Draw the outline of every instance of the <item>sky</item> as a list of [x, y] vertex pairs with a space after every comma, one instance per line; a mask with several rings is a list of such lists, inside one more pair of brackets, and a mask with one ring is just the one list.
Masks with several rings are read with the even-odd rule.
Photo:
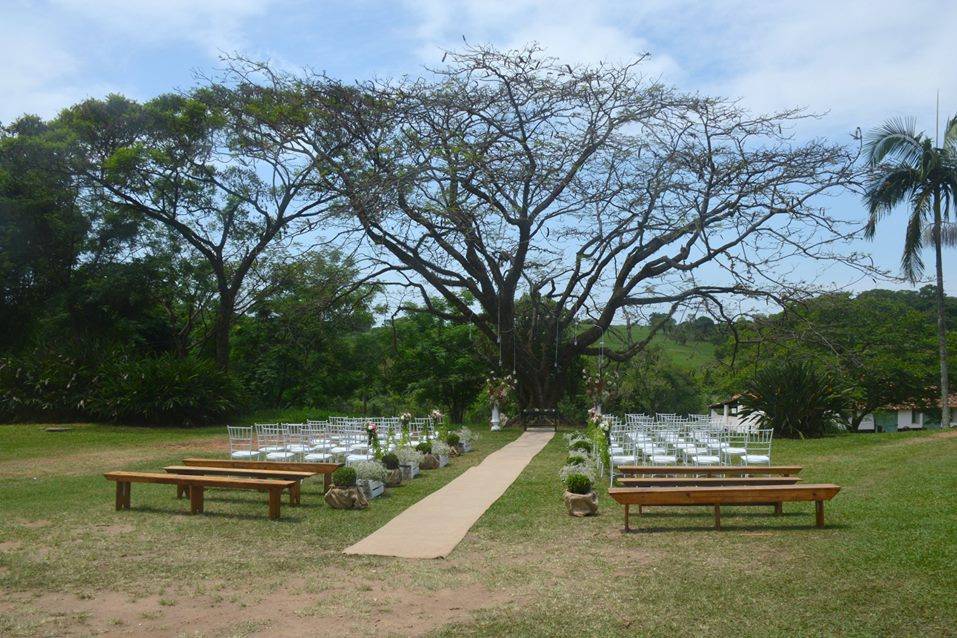
[[[855, 129], [866, 131], [895, 116], [915, 116], [921, 129], [933, 135], [938, 91], [942, 121], [957, 111], [957, 43], [957, 1], [817, 0], [762, 2], [730, 0], [699, 1], [665, 0], [606, 1], [528, 0], [309, 1], [305, 0], [0, 0], [0, 122], [8, 122], [25, 112], [52, 118], [60, 109], [82, 99], [117, 92], [139, 99], [195, 85], [197, 73], [214, 73], [221, 55], [239, 52], [292, 69], [308, 67], [348, 80], [421, 74], [424, 65], [439, 65], [443, 50], [462, 46], [463, 39], [506, 47], [538, 42], [548, 53], [570, 62], [625, 61], [650, 52], [644, 73], [680, 89], [736, 99], [751, 110], [765, 112], [798, 105], [821, 115], [798, 128], [799, 138], [823, 137], [848, 144]], [[906, 211], [900, 211], [881, 225], [875, 241], [858, 243], [852, 248], [871, 252], [879, 265], [897, 272]], [[825, 202], [839, 217], [863, 219], [864, 209], [857, 197], [848, 193]], [[945, 255], [945, 288], [957, 295], [957, 254]], [[846, 277], [833, 280], [834, 286], [859, 290], [875, 287], [875, 283]]]

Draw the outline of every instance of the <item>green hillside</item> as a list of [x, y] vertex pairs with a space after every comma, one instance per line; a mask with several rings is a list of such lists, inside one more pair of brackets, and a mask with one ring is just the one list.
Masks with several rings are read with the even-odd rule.
[[[682, 344], [659, 332], [651, 341], [652, 345], [661, 349], [664, 356], [670, 358], [675, 364], [692, 369], [696, 369], [708, 366], [715, 361], [715, 344], [708, 342], [690, 340]], [[607, 347], [614, 349], [623, 347], [628, 339], [628, 332], [626, 327], [622, 325], [617, 325], [609, 328], [605, 336]], [[632, 342], [645, 338], [650, 330], [649, 326], [632, 326], [630, 333]]]

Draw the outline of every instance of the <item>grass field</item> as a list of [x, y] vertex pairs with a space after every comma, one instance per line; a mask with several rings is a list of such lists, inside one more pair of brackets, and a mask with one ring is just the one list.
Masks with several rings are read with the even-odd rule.
[[787, 504], [782, 518], [760, 508], [725, 508], [723, 532], [713, 532], [708, 510], [661, 508], [635, 521], [639, 532], [622, 534], [621, 508], [602, 495], [600, 517], [575, 520], [564, 513], [557, 473], [565, 455], [564, 441], [557, 436], [481, 519], [448, 559], [433, 562], [345, 556], [339, 552], [519, 433], [485, 433], [474, 452], [395, 490], [363, 512], [334, 511], [323, 505], [317, 485], [304, 487], [302, 508], [283, 507], [283, 521], [267, 521], [263, 495], [217, 491], [208, 496], [205, 516], [189, 517], [169, 486], [134, 485], [131, 512], [113, 510], [113, 486], [99, 475], [110, 469], [153, 469], [196, 453], [223, 454], [225, 441], [219, 428], [175, 431], [84, 425], [56, 435], [34, 425], [0, 427], [0, 636], [173, 635], [200, 636], [344, 634], [349, 635], [533, 636], [630, 635], [957, 635], [957, 579], [957, 432], [846, 435], [817, 441], [776, 441], [775, 462], [805, 464], [804, 480], [837, 482], [844, 490], [827, 508], [827, 529], [814, 529], [811, 504]]

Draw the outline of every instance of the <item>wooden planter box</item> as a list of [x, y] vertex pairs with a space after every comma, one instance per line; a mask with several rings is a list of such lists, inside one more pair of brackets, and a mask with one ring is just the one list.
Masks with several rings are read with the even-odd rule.
[[418, 463], [412, 463], [408, 464], [399, 464], [403, 474], [403, 480], [408, 481], [419, 475], [420, 471]]
[[374, 499], [383, 494], [385, 487], [384, 482], [365, 479], [360, 479], [355, 483], [363, 493], [367, 499]]
[[472, 451], [473, 448], [471, 442], [460, 442], [460, 447], [462, 452], [465, 453]]
[[449, 459], [448, 455], [436, 455], [436, 459], [437, 457], [439, 464], [439, 468], [444, 467], [449, 464]]

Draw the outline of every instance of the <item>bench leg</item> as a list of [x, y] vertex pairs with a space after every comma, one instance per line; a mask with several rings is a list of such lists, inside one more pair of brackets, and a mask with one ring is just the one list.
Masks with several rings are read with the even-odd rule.
[[816, 517], [816, 525], [819, 529], [824, 527], [824, 500], [819, 500], [815, 501]]
[[281, 494], [282, 490], [274, 488], [269, 490], [269, 519], [276, 520], [280, 518], [280, 514]]
[[118, 511], [125, 509], [130, 509], [130, 489], [131, 483], [127, 482], [117, 481], [116, 484], [115, 509]]
[[781, 502], [776, 502], [774, 505], [774, 511], [775, 515], [782, 515], [783, 513], [783, 503]]
[[629, 504], [624, 504], [624, 532], [630, 532], [629, 517]]
[[294, 485], [291, 486], [289, 491], [290, 497], [290, 505], [294, 506], [298, 506], [300, 504], [301, 494], [301, 483], [297, 481]]
[[190, 504], [190, 513], [193, 514], [203, 513], [204, 509], [204, 487], [197, 485], [192, 487], [189, 490]]
[[331, 487], [331, 474], [326, 472], [323, 476], [323, 493], [326, 493]]
[[714, 505], [714, 515], [715, 529], [720, 530], [721, 528], [721, 518], [720, 505]]

